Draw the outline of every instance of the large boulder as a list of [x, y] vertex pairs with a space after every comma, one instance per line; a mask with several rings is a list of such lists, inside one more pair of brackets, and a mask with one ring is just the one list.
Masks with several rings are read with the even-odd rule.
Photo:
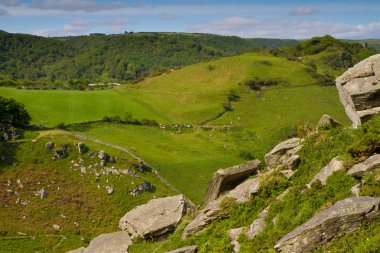
[[192, 245], [194, 246], [190, 246], [181, 248], [167, 252], [165, 253], [196, 253], [198, 250], [198, 246], [196, 245]]
[[134, 208], [122, 217], [119, 222], [119, 227], [123, 230], [127, 232], [131, 239], [142, 238], [149, 240], [153, 240], [164, 236], [173, 231], [184, 215], [185, 216], [187, 204], [183, 195], [176, 195], [178, 196], [168, 197], [150, 200], [147, 204], [141, 205]]
[[233, 189], [237, 185], [243, 181], [250, 176], [256, 173], [260, 168], [260, 164], [261, 164], [259, 160], [254, 160], [243, 164], [235, 166], [225, 169], [220, 169], [214, 173], [211, 181], [208, 186], [204, 199], [205, 203], [216, 199], [222, 192]]
[[377, 168], [380, 168], [380, 154], [377, 154], [370, 157], [363, 162], [355, 165], [350, 169], [348, 170], [347, 174], [356, 177], [361, 178], [371, 171]]
[[302, 147], [302, 140], [299, 138], [292, 138], [280, 143], [273, 148], [269, 153], [265, 155], [265, 161], [269, 169], [275, 169], [280, 166], [282, 169], [288, 169], [292, 170], [298, 166], [300, 162], [300, 157], [296, 154]]
[[344, 167], [343, 162], [338, 160], [335, 156], [325, 167], [323, 167], [320, 171], [307, 185], [308, 188], [310, 188], [312, 184], [318, 180], [320, 181], [322, 185], [325, 185], [328, 177], [332, 175], [334, 171], [342, 170]]
[[374, 219], [380, 217], [380, 213], [379, 209], [380, 205], [380, 199], [372, 197], [353, 197], [338, 202], [331, 207], [318, 213], [307, 222], [287, 234], [278, 241], [274, 247], [277, 252], [290, 253], [299, 253], [310, 252], [319, 244], [324, 244], [332, 240], [336, 237], [358, 230], [362, 223], [369, 222]]
[[112, 233], [102, 234], [98, 236], [92, 240], [87, 248], [82, 247], [75, 250], [69, 251], [67, 253], [128, 253], [128, 246], [132, 245], [132, 241], [126, 232], [122, 231]]
[[330, 116], [326, 114], [324, 114], [320, 119], [317, 126], [317, 129], [333, 128], [341, 125], [340, 124], [340, 123], [334, 119]]
[[[261, 177], [255, 177], [257, 178], [248, 179], [226, 194], [221, 196], [215, 200], [209, 202], [204, 209], [202, 209], [193, 221], [188, 224], [185, 228], [183, 232], [182, 237], [184, 239], [190, 235], [196, 233], [203, 231], [212, 221], [220, 217], [220, 213], [222, 209], [221, 205], [224, 199], [229, 198], [235, 199], [237, 203], [244, 203], [248, 201], [253, 195], [257, 193], [260, 187]], [[263, 177], [271, 173], [272, 172], [268, 172], [261, 175]]]
[[360, 62], [348, 70], [342, 75], [336, 79], [336, 84], [339, 94], [340, 100], [344, 106], [346, 113], [353, 123], [353, 127], [360, 125], [365, 121], [369, 119], [372, 115], [380, 113], [380, 54], [377, 54], [366, 59]]

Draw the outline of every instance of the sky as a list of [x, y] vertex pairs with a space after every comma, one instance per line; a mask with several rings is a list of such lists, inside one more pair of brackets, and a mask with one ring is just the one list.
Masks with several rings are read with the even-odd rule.
[[368, 39], [373, 38], [380, 39], [380, 0], [370, 0], [355, 1], [347, 0], [320, 0], [316, 1], [278, 0], [222, 0], [218, 1], [214, 0], [167, 0], [161, 1], [153, 0], [26, 0], [0, 0], [0, 29], [12, 33], [25, 33], [48, 37], [86, 35], [90, 33], [104, 33], [108, 34], [121, 33], [125, 31], [142, 32], [170, 32], [209, 33], [223, 35], [233, 35], [248, 38], [308, 39], [314, 36], [322, 36], [328, 34], [341, 39]]

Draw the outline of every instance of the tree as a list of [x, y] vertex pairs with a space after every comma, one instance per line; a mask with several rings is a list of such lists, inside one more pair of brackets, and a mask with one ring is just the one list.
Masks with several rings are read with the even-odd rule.
[[5, 98], [0, 96], [0, 122], [14, 125], [19, 126], [26, 126], [30, 123], [31, 118], [29, 114], [25, 108], [24, 104], [18, 102], [12, 98]]
[[234, 89], [229, 89], [226, 94], [228, 102], [229, 101], [237, 101], [241, 98], [240, 97]]

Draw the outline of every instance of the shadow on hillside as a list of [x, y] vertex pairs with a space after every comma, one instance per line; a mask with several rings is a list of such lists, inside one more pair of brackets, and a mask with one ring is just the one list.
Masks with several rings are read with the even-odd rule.
[[20, 144], [21, 143], [15, 142], [11, 143], [2, 143], [0, 149], [0, 174], [2, 174], [3, 173], [5, 168], [14, 165], [12, 164], [17, 164], [16, 154], [16, 150]]

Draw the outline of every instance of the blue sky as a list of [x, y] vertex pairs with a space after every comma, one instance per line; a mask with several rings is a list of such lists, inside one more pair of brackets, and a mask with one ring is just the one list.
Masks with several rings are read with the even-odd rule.
[[191, 32], [209, 33], [254, 38], [258, 37], [267, 38], [287, 38], [302, 39], [329, 34], [339, 38], [354, 39], [380, 38], [380, 1], [366, 0], [359, 1], [341, 0], [298, 1], [292, 0], [274, 1], [276, 0], [257, 1], [239, 0], [235, 1], [198, 0], [168, 0], [164, 1], [152, 0], [112, 0], [108, 1], [102, 0], [0, 0], [0, 29], [10, 32], [19, 33], [27, 33], [44, 36], [60, 36], [88, 34], [94, 32], [109, 33], [121, 33], [125, 31], [132, 31], [137, 32], [148, 31]]

